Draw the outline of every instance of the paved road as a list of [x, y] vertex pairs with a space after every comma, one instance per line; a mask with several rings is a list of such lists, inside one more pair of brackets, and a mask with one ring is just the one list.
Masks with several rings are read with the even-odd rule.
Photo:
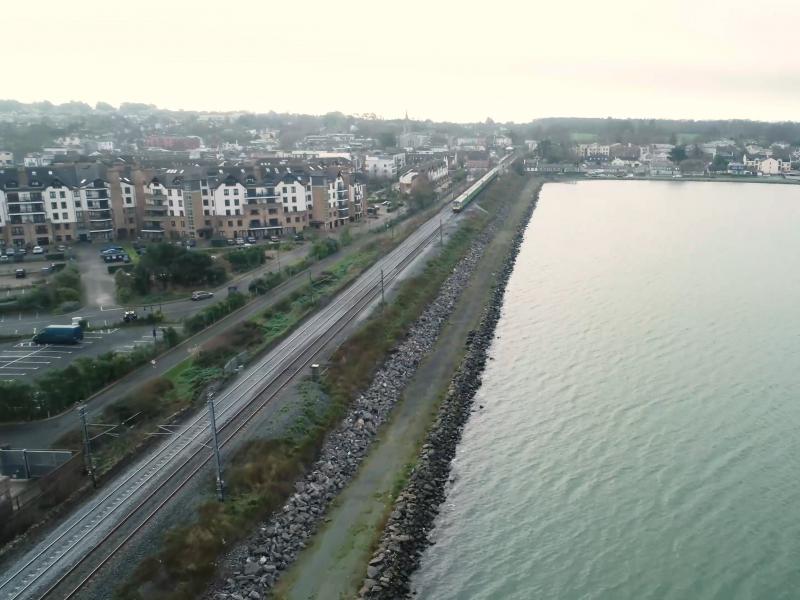
[[[32, 550], [13, 565], [9, 565], [0, 581], [0, 598], [9, 599], [37, 598], [52, 583], [120, 524], [127, 512], [138, 510], [150, 492], [172, 487], [170, 477], [181, 470], [183, 463], [208, 454], [204, 444], [208, 435], [207, 415], [204, 411], [187, 421], [186, 426], [158, 446], [107, 485], [101, 492], [71, 515]], [[351, 319], [354, 307], [363, 310], [374, 304], [383, 272], [390, 283], [407, 265], [407, 260], [434, 239], [441, 223], [455, 217], [446, 207], [440, 213], [418, 228], [394, 250], [379, 260], [351, 285], [306, 321], [273, 350], [246, 370], [215, 398], [218, 427], [222, 427], [240, 412], [253, 405], [266, 387], [286, 376], [293, 368], [302, 368], [309, 356], [335, 329]]]
[[[269, 307], [282, 301], [307, 284], [309, 276], [304, 272], [288, 280], [265, 295], [254, 300], [238, 311], [215, 323], [158, 358], [156, 368], [146, 366], [131, 373], [106, 390], [94, 396], [88, 403], [88, 414], [90, 420], [101, 414], [105, 407], [125, 397], [131, 390], [152, 379], [163, 374], [187, 358], [198, 347], [227, 329], [254, 316]], [[0, 424], [0, 443], [6, 443], [15, 448], [38, 448], [53, 447], [60, 438], [77, 427], [77, 415], [73, 409], [47, 420], [18, 424]], [[375, 236], [359, 237], [349, 246], [336, 254], [314, 263], [308, 271], [314, 276], [350, 254], [359, 252], [363, 246], [374, 240]], [[188, 302], [165, 305], [172, 308], [186, 305], [189, 310], [196, 310], [202, 306], [208, 306], [206, 302]], [[65, 361], [61, 361], [61, 366], [65, 366]], [[299, 252], [293, 256], [298, 258]], [[266, 268], [273, 268], [271, 264]]]

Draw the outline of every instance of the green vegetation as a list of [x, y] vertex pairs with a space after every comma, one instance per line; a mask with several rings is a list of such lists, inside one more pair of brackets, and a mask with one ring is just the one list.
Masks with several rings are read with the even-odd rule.
[[333, 254], [339, 250], [339, 242], [333, 238], [326, 237], [315, 242], [312, 247], [311, 254], [316, 260], [321, 260]]
[[64, 268], [48, 279], [29, 288], [23, 293], [18, 293], [12, 297], [4, 298], [0, 305], [0, 313], [11, 311], [51, 311], [66, 312], [79, 308], [82, 294], [80, 274], [77, 268], [72, 265]]
[[166, 243], [150, 244], [145, 255], [141, 256], [130, 274], [117, 273], [115, 277], [118, 297], [121, 302], [129, 302], [146, 296], [155, 291], [164, 293], [181, 289], [206, 285], [211, 286], [220, 284], [227, 278], [224, 267], [216, 263], [208, 253], [190, 251], [185, 248]]
[[[202, 504], [193, 523], [173, 529], [166, 534], [164, 546], [158, 554], [141, 562], [133, 576], [118, 593], [118, 597], [127, 600], [186, 600], [199, 596], [215, 573], [218, 556], [231, 546], [258, 520], [279, 507], [293, 490], [293, 483], [315, 457], [327, 433], [339, 420], [357, 391], [367, 385], [375, 369], [395, 344], [404, 337], [412, 323], [436, 295], [442, 283], [468, 248], [475, 234], [485, 226], [490, 217], [482, 213], [473, 216], [452, 236], [439, 256], [431, 260], [423, 274], [404, 283], [396, 300], [371, 319], [349, 340], [336, 351], [331, 359], [332, 367], [322, 387], [331, 401], [322, 408], [307, 392], [303, 393], [303, 406], [283, 439], [253, 441], [232, 459], [233, 471], [228, 479], [229, 489], [227, 502], [208, 501]], [[315, 301], [306, 293], [299, 293], [264, 314], [256, 321], [264, 333], [264, 343], [273, 334], [286, 330], [294, 320], [370, 263], [371, 257], [363, 254], [343, 261], [313, 282]], [[510, 176], [500, 180], [484, 194], [482, 205], [491, 212], [503, 198], [516, 196], [524, 182], [522, 177]], [[377, 244], [371, 251], [380, 252]]]
[[229, 252], [225, 257], [232, 267], [234, 271], [239, 272], [249, 271], [263, 264], [266, 260], [263, 248], [259, 246], [251, 246], [253, 247], [239, 249]]
[[79, 358], [63, 369], [50, 370], [32, 383], [12, 381], [0, 381], [0, 422], [11, 422], [45, 418], [58, 413], [84, 400], [110, 383], [120, 378], [146, 362], [157, 353], [161, 351], [161, 345], [139, 349], [129, 354], [107, 353], [94, 358]]
[[231, 293], [226, 299], [208, 306], [204, 309], [185, 319], [184, 324], [184, 328], [187, 334], [191, 335], [198, 332], [243, 306], [247, 303], [247, 299], [245, 295], [240, 293]]

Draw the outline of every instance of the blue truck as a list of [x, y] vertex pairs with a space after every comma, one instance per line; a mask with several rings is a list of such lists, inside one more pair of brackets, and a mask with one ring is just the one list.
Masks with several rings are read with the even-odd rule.
[[84, 338], [83, 331], [79, 325], [49, 325], [33, 337], [33, 342], [37, 344], [77, 344]]

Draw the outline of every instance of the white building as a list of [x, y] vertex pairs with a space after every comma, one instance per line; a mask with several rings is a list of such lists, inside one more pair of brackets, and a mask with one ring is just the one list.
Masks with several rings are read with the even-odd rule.
[[610, 146], [593, 143], [591, 144], [582, 144], [578, 145], [578, 155], [584, 158], [604, 159], [608, 159], [610, 155]]
[[14, 160], [13, 153], [9, 151], [0, 151], [0, 167], [10, 166], [14, 166]]
[[371, 177], [395, 179], [399, 172], [405, 165], [405, 153], [399, 153], [391, 155], [379, 155], [367, 156], [365, 159], [364, 170], [367, 175]]
[[791, 170], [791, 164], [789, 161], [785, 161], [771, 157], [759, 161], [758, 168], [758, 172], [764, 175], [776, 175], [787, 172]]

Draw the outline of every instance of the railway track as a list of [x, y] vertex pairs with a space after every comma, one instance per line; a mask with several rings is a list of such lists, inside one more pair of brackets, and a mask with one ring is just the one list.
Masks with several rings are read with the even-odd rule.
[[[103, 491], [67, 519], [36, 547], [10, 567], [0, 583], [0, 598], [10, 600], [51, 597], [73, 598], [98, 571], [204, 468], [212, 456], [207, 444], [210, 436], [207, 415], [202, 411], [147, 456], [113, 480]], [[215, 400], [221, 446], [225, 446], [306, 366], [321, 349], [380, 296], [381, 270], [385, 283], [391, 283], [439, 234], [439, 224], [454, 217], [446, 208], [421, 226], [393, 251], [381, 259], [264, 357], [248, 369]]]

